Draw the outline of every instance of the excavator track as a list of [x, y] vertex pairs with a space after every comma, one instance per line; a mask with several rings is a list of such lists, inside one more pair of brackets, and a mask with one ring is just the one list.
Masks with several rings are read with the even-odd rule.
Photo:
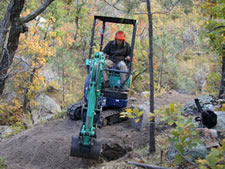
[[107, 125], [111, 125], [115, 123], [121, 122], [122, 121], [127, 119], [121, 118], [120, 117], [120, 113], [124, 111], [124, 109], [122, 108], [112, 108], [114, 109], [110, 109], [104, 110], [102, 111], [101, 114], [100, 118], [97, 124], [97, 125], [99, 128], [103, 127]]
[[[99, 128], [103, 127], [107, 125], [111, 125], [115, 123], [116, 123], [120, 122], [127, 119], [121, 118], [120, 117], [120, 113], [124, 111], [124, 108], [106, 108], [108, 109], [104, 109], [100, 112], [100, 116], [98, 122], [97, 120], [97, 125]], [[74, 104], [72, 104], [68, 107], [67, 112], [68, 117], [72, 120], [80, 120], [82, 117], [81, 113], [82, 111], [82, 107], [84, 103], [85, 102], [78, 102]]]
[[80, 120], [81, 118], [82, 107], [84, 103], [82, 102], [78, 102], [73, 104], [72, 104], [68, 107], [67, 112], [67, 116], [72, 120]]

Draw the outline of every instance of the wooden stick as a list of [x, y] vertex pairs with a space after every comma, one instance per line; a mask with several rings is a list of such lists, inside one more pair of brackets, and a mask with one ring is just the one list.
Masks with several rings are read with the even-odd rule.
[[171, 168], [167, 168], [153, 165], [148, 164], [140, 163], [129, 161], [127, 163], [132, 165], [136, 165], [137, 167], [141, 167], [151, 169], [169, 169]]

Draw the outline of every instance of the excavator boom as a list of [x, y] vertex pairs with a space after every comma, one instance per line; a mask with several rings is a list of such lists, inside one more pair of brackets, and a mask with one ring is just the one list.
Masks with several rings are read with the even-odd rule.
[[97, 142], [95, 138], [96, 138], [96, 127], [94, 124], [94, 117], [96, 114], [96, 109], [99, 107], [95, 107], [99, 104], [96, 104], [100, 96], [101, 92], [101, 87], [103, 80], [103, 73], [104, 69], [105, 61], [104, 53], [100, 52], [98, 52], [94, 54], [94, 58], [92, 59], [87, 59], [86, 62], [86, 66], [88, 67], [89, 71], [89, 76], [90, 74], [88, 89], [86, 94], [88, 99], [88, 108], [87, 110], [85, 123], [83, 124], [81, 128], [80, 135], [77, 137], [72, 137], [71, 156], [75, 156], [85, 158], [94, 159], [98, 159], [101, 153], [101, 143]]

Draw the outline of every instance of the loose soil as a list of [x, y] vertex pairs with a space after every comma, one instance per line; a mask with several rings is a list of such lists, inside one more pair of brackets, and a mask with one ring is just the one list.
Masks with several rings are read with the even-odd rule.
[[[0, 157], [4, 157], [7, 161], [8, 169], [65, 169], [88, 168], [102, 168], [102, 162], [107, 166], [107, 162], [113, 160], [120, 158], [130, 151], [138, 148], [142, 148], [148, 144], [148, 130], [138, 131], [130, 127], [129, 121], [125, 121], [120, 123], [98, 129], [97, 134], [98, 140], [103, 143], [103, 154], [101, 160], [97, 161], [87, 160], [69, 156], [72, 136], [78, 136], [82, 122], [80, 121], [73, 121], [67, 118], [55, 120], [32, 128], [24, 131], [12, 137], [3, 140], [0, 144]], [[192, 95], [182, 94], [173, 91], [169, 92], [155, 98], [155, 107], [158, 108], [167, 105], [172, 102], [184, 104], [197, 96]], [[149, 100], [142, 98], [136, 101], [139, 103]]]

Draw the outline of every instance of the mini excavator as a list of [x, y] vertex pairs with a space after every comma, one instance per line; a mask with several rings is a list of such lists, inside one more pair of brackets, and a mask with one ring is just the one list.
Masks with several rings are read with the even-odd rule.
[[[71, 119], [76, 120], [82, 119], [83, 123], [80, 130], [79, 136], [73, 136], [70, 154], [72, 156], [83, 158], [92, 159], [96, 160], [100, 157], [102, 149], [102, 145], [96, 138], [96, 131], [97, 127], [101, 127], [108, 124], [112, 124], [121, 120], [120, 115], [121, 110], [127, 106], [128, 100], [128, 91], [123, 91], [122, 86], [126, 84], [129, 89], [130, 85], [132, 72], [131, 74], [132, 64], [133, 52], [135, 41], [137, 23], [136, 20], [130, 19], [110, 17], [100, 16], [94, 16], [94, 20], [92, 29], [92, 33], [90, 46], [89, 57], [86, 61], [86, 65], [88, 72], [85, 82], [84, 89], [84, 101], [73, 104], [68, 107], [67, 114]], [[122, 71], [115, 68], [107, 69], [105, 67], [105, 57], [102, 51], [105, 28], [107, 22], [119, 24], [128, 24], [133, 26], [133, 30], [131, 46], [131, 59], [127, 66], [129, 71]], [[100, 43], [100, 51], [92, 54], [94, 40], [95, 28], [97, 20], [98, 21], [102, 22], [101, 36]], [[109, 86], [105, 88], [103, 81], [103, 72], [108, 70], [109, 74]], [[127, 77], [123, 84], [120, 83], [120, 73], [124, 73], [127, 74]]]

